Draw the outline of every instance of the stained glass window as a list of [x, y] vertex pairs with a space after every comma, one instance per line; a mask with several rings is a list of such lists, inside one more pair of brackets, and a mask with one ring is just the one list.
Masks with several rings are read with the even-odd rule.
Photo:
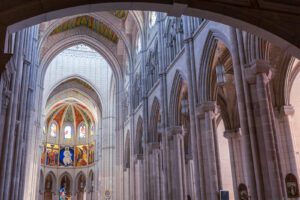
[[149, 27], [151, 28], [155, 25], [157, 18], [157, 13], [155, 12], [150, 12], [149, 19]]
[[56, 137], [57, 135], [57, 129], [58, 131], [57, 124], [54, 122], [52, 122], [50, 126], [50, 136], [52, 137]]
[[86, 126], [83, 124], [81, 124], [79, 128], [79, 137], [81, 138], [85, 138], [86, 136]]
[[141, 43], [142, 43], [141, 39], [140, 34], [138, 34], [137, 39], [136, 48], [136, 52], [139, 53], [141, 49]]
[[71, 139], [72, 137], [72, 129], [70, 125], [66, 125], [68, 126], [65, 126], [64, 131], [64, 138], [67, 139]]

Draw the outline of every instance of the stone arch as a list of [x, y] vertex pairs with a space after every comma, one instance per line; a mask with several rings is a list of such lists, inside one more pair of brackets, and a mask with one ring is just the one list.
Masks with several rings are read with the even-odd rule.
[[[101, 94], [100, 93], [91, 82], [85, 79], [85, 78], [78, 75], [74, 76], [70, 76], [60, 81], [49, 90], [49, 94], [46, 94], [45, 97], [45, 101], [48, 101], [50, 97], [52, 97], [61, 92], [67, 89], [72, 89], [74, 88], [79, 90], [91, 98], [98, 106], [100, 110], [101, 113], [102, 111], [102, 105], [103, 99]], [[88, 87], [90, 91], [87, 90], [87, 86]], [[85, 84], [86, 84], [86, 86], [82, 85]], [[67, 84], [70, 83], [72, 84]]]
[[75, 178], [74, 186], [74, 191], [76, 192], [78, 200], [79, 199], [83, 199], [83, 193], [86, 192], [87, 184], [87, 180], [86, 176], [83, 171], [79, 171], [81, 172], [78, 172]]
[[143, 133], [143, 121], [141, 116], [140, 115], [137, 121], [136, 130], [135, 148], [135, 154], [139, 155], [143, 155], [144, 150], [143, 147], [144, 134]]
[[180, 125], [180, 112], [179, 107], [180, 101], [180, 97], [182, 90], [183, 89], [187, 90], [187, 87], [186, 78], [181, 71], [177, 70], [175, 73], [173, 80], [171, 92], [170, 93], [171, 95], [169, 99], [170, 99], [169, 108], [169, 124], [172, 125]]
[[198, 103], [214, 100], [216, 99], [216, 94], [214, 91], [215, 84], [212, 84], [213, 80], [214, 70], [214, 68], [212, 68], [214, 57], [217, 47], [219, 41], [223, 42], [229, 51], [231, 51], [230, 44], [230, 43], [226, 36], [218, 30], [212, 29], [210, 29], [206, 37], [205, 44], [203, 50], [202, 55], [200, 61], [200, 69], [198, 73], [198, 82], [197, 80], [198, 89], [197, 87], [198, 95], [197, 93], [198, 99]]
[[161, 116], [160, 115], [160, 105], [159, 101], [157, 97], [155, 97], [152, 103], [150, 117], [150, 123], [149, 130], [148, 141], [146, 142], [160, 142], [161, 138], [161, 136], [159, 132]]
[[[57, 188], [58, 183], [57, 185], [57, 179], [55, 175], [52, 171], [51, 171], [47, 173], [45, 177], [45, 182], [46, 182], [47, 177], [51, 177], [52, 181], [52, 185], [51, 190], [54, 194], [55, 192], [56, 194]], [[45, 188], [44, 189], [45, 191]]]
[[73, 179], [69, 172], [66, 172], [66, 171], [62, 173], [59, 178], [58, 185], [58, 190], [60, 190], [60, 187], [63, 185], [61, 185], [64, 181], [69, 182], [69, 186], [66, 188], [67, 194], [69, 191], [71, 195], [73, 193], [74, 185]]
[[122, 71], [118, 60], [111, 50], [107, 47], [98, 42], [95, 38], [85, 35], [85, 37], [81, 37], [80, 35], [76, 35], [60, 41], [51, 47], [45, 54], [41, 61], [41, 67], [39, 70], [39, 77], [38, 82], [40, 82], [42, 86], [43, 84], [46, 70], [51, 62], [59, 53], [68, 48], [78, 44], [83, 44], [93, 49], [99, 53], [102, 57], [106, 59], [107, 62], [110, 66], [116, 79], [117, 87], [118, 89], [124, 78], [124, 75]]
[[90, 170], [88, 175], [87, 186], [88, 192], [93, 192], [94, 188], [93, 189], [95, 180], [95, 175], [93, 171], [94, 170]]

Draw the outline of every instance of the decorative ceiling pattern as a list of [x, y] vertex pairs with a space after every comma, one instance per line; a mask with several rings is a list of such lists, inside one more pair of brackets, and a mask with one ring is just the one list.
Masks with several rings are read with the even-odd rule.
[[118, 18], [124, 20], [126, 19], [128, 15], [128, 11], [126, 10], [115, 10], [117, 11], [112, 11], [111, 13]]
[[[97, 20], [91, 16], [85, 15], [83, 16], [79, 16], [75, 18], [73, 18], [61, 24], [57, 27], [51, 32], [50, 36], [72, 29], [79, 27], [86, 27], [95, 32], [101, 35], [107, 39], [113, 42], [113, 43], [117, 43], [119, 39], [116, 33], [108, 26], [102, 22]], [[122, 16], [121, 12], [117, 15]]]
[[65, 123], [73, 123], [76, 128], [80, 123], [84, 121], [88, 123], [89, 124], [91, 124], [94, 120], [92, 115], [86, 107], [80, 104], [76, 103], [71, 103], [67, 102], [65, 103], [60, 103], [59, 106], [54, 106], [54, 108], [51, 113], [50, 113], [47, 121], [48, 125], [54, 120], [55, 121], [61, 126]]

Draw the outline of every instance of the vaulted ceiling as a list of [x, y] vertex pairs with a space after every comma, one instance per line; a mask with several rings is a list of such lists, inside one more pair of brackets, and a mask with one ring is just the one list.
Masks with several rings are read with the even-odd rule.
[[113, 43], [117, 43], [119, 39], [116, 33], [109, 27], [102, 22], [97, 20], [91, 16], [85, 15], [83, 16], [79, 16], [71, 19], [61, 24], [57, 27], [51, 32], [50, 36], [78, 27], [82, 26], [88, 28], [109, 40], [113, 42]]

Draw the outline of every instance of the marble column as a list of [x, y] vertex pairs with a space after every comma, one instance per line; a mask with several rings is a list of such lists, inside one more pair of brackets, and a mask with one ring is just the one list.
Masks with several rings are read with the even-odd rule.
[[218, 171], [218, 161], [216, 147], [215, 137], [216, 127], [214, 127], [216, 118], [216, 114], [217, 110], [216, 102], [212, 101], [208, 101], [201, 104], [197, 107], [197, 113], [199, 122], [200, 138], [198, 142], [199, 146], [199, 152], [202, 152], [203, 157], [201, 161], [203, 166], [204, 176], [203, 178], [204, 186], [203, 185], [204, 190], [203, 192], [206, 200], [218, 200], [218, 194], [220, 187], [220, 178], [221, 180], [220, 174]]
[[260, 182], [263, 199], [268, 200], [279, 199], [283, 199], [282, 188], [281, 182], [279, 161], [275, 135], [273, 110], [269, 88], [269, 82], [272, 76], [272, 70], [270, 65], [267, 61], [263, 60], [257, 60], [251, 64], [245, 70], [246, 79], [249, 84], [254, 116], [256, 131], [256, 135], [258, 146], [258, 155], [255, 155], [259, 158], [260, 172], [256, 172], [261, 174], [261, 180], [255, 180]]
[[186, 176], [185, 165], [184, 144], [184, 135], [183, 128], [180, 126], [173, 126], [168, 129], [169, 152], [170, 164], [171, 168], [172, 186], [172, 194], [173, 200], [179, 200], [186, 199]]

